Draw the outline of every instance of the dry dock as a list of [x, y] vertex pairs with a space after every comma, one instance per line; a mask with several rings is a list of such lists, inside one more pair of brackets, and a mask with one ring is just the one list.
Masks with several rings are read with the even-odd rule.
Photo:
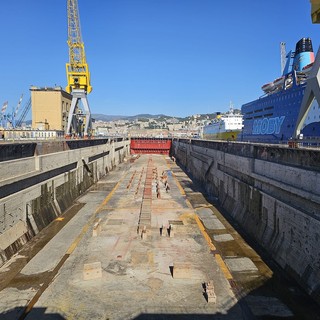
[[[265, 284], [271, 281], [273, 273], [256, 252], [246, 243], [214, 206], [207, 201], [188, 177], [170, 158], [160, 155], [142, 155], [130, 158], [100, 180], [85, 194], [77, 199], [77, 203], [66, 213], [43, 230], [18, 253], [0, 269], [0, 319], [99, 319], [103, 320], [148, 319], [268, 319], [284, 318], [295, 319], [295, 301], [286, 301], [266, 288]], [[309, 310], [311, 319], [317, 319], [313, 305]]]

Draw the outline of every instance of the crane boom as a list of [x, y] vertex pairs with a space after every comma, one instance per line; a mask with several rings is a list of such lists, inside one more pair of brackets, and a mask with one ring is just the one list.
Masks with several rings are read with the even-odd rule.
[[281, 72], [282, 76], [285, 68], [286, 62], [286, 49], [285, 44], [286, 46], [285, 42], [280, 42], [280, 50], [281, 66]]
[[22, 123], [25, 119], [28, 113], [31, 108], [31, 98], [29, 98], [29, 99], [25, 105], [22, 110], [22, 112], [19, 118], [16, 123], [16, 127], [20, 127], [22, 124]]
[[[71, 105], [69, 110], [68, 121], [66, 129], [66, 136], [68, 137], [72, 135], [88, 136], [92, 126], [90, 109], [87, 98], [87, 93], [91, 93], [92, 89], [90, 82], [90, 75], [88, 66], [86, 59], [83, 40], [82, 39], [80, 25], [80, 20], [77, 0], [67, 0], [68, 28], [68, 39], [67, 41], [69, 49], [69, 63], [66, 63], [67, 82], [68, 82], [66, 89], [67, 92], [71, 93], [72, 97]], [[79, 102], [81, 101], [83, 108], [80, 108]]]
[[84, 89], [88, 93], [92, 92], [92, 88], [90, 84], [90, 74], [88, 66], [86, 59], [84, 45], [82, 38], [80, 26], [80, 20], [77, 0], [67, 0], [68, 24], [68, 38], [67, 42], [69, 47], [69, 63], [66, 64], [67, 78], [68, 84], [66, 88], [67, 92], [71, 93], [73, 89]]
[[21, 96], [16, 107], [16, 108], [13, 113], [13, 115], [15, 118], [20, 108], [21, 103], [23, 98], [23, 94], [21, 94]]

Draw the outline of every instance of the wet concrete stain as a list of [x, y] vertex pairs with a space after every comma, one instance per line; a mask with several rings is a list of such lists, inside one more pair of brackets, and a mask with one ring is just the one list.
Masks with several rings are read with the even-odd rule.
[[45, 272], [41, 273], [28, 275], [25, 275], [20, 273], [14, 277], [8, 285], [7, 287], [11, 287], [15, 288], [19, 290], [35, 289], [36, 290], [40, 289], [42, 284], [49, 278], [52, 278], [52, 272]]
[[[19, 277], [19, 273], [34, 256], [56, 235], [78, 212], [85, 204], [79, 203], [74, 203], [74, 205], [58, 218], [32, 238], [18, 253], [17, 257], [11, 260], [7, 268], [1, 273], [0, 278], [0, 291], [9, 286], [15, 287], [15, 277]], [[17, 289], [21, 284], [22, 282], [26, 282], [28, 280], [26, 278], [20, 277], [20, 280], [17, 280]]]

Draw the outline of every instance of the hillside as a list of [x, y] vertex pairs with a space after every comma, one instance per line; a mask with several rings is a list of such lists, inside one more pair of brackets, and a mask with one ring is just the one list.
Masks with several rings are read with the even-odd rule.
[[[179, 117], [174, 117], [161, 114], [154, 115], [150, 114], [140, 114], [133, 116], [110, 115], [99, 114], [93, 114], [91, 115], [93, 119], [107, 122], [108, 121], [113, 121], [122, 120], [133, 121], [139, 119], [158, 119], [161, 121], [165, 121], [166, 119], [170, 119], [175, 118], [179, 120], [184, 121], [190, 120], [193, 116], [188, 116], [183, 118]], [[198, 115], [198, 119], [213, 119], [221, 112], [214, 112], [216, 113], [204, 114], [200, 114]], [[242, 112], [238, 109], [234, 109], [234, 113], [239, 113]]]

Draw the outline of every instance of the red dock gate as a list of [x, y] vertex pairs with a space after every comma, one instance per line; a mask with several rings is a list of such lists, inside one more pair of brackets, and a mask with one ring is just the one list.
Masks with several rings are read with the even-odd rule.
[[160, 154], [169, 155], [171, 147], [172, 141], [170, 138], [148, 138], [132, 137], [131, 140], [130, 146], [131, 154]]

